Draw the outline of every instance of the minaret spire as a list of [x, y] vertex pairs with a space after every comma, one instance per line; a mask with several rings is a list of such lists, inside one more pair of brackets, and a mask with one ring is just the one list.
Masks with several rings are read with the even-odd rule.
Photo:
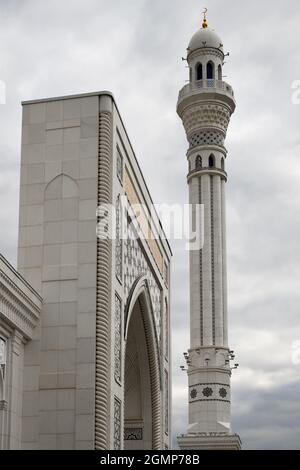
[[208, 10], [209, 9], [205, 8], [203, 13], [203, 17], [202, 28], [205, 29], [208, 27], [208, 24], [206, 16]]

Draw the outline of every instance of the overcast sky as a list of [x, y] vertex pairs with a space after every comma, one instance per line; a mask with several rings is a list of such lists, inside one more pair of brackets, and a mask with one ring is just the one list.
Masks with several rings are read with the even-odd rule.
[[[229, 152], [227, 163], [228, 176], [227, 197], [230, 334], [230, 345], [235, 351], [240, 367], [233, 375], [233, 429], [241, 435], [245, 449], [300, 449], [300, 366], [292, 362], [292, 343], [300, 339], [300, 256], [299, 251], [300, 229], [300, 105], [292, 104], [292, 82], [300, 79], [300, 12], [298, 0], [272, 0], [244, 2], [236, 0], [209, 0], [202, 4], [197, 0], [42, 0], [0, 0], [0, 79], [7, 83], [7, 105], [0, 105], [0, 251], [14, 264], [16, 260], [21, 124], [21, 100], [109, 89], [114, 94], [153, 198], [158, 203], [187, 203], [186, 166], [186, 142], [184, 130], [176, 112], [177, 95], [188, 76], [182, 57], [193, 33], [201, 26], [201, 8], [207, 5], [209, 25], [217, 31], [230, 55], [226, 59], [225, 78], [235, 89], [237, 108], [230, 125], [226, 145]], [[185, 373], [180, 372], [183, 351], [187, 350], [189, 338], [188, 273], [188, 257], [183, 242], [171, 242], [174, 251], [172, 289], [173, 373], [173, 435], [185, 432], [187, 424], [187, 381]]]

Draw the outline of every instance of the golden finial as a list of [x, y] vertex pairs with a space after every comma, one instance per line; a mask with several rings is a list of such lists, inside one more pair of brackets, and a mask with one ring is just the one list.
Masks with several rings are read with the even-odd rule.
[[208, 23], [206, 18], [207, 8], [205, 8], [203, 13], [204, 17], [203, 19], [202, 28], [204, 29], [208, 27]]

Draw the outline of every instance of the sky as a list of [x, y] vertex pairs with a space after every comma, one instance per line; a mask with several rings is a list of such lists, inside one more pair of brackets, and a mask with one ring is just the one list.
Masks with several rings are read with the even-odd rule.
[[[0, 104], [0, 250], [14, 265], [16, 261], [21, 131], [21, 101], [90, 91], [109, 90], [113, 92], [152, 196], [156, 203], [188, 203], [186, 154], [187, 144], [182, 124], [176, 113], [177, 94], [188, 78], [186, 63], [182, 61], [191, 36], [201, 26], [202, 10], [207, 6], [209, 24], [222, 38], [225, 52], [230, 51], [224, 70], [225, 80], [233, 86], [238, 107], [231, 120], [226, 141], [228, 156], [226, 163], [228, 175], [227, 192], [228, 269], [230, 322], [229, 329], [230, 344], [240, 365], [232, 376], [232, 427], [241, 437], [244, 449], [300, 449], [300, 354], [296, 342], [300, 340], [300, 215], [300, 105], [293, 87], [300, 78], [300, 15], [299, 2], [275, 0], [243, 2], [235, 0], [208, 0], [203, 4], [197, 0], [50, 0], [0, 0], [0, 80], [6, 84], [6, 104]], [[173, 405], [173, 434], [185, 433], [187, 426], [187, 376], [178, 367], [184, 363], [182, 353], [189, 347], [188, 254], [185, 250], [185, 241], [170, 241], [174, 252], [172, 271]]]

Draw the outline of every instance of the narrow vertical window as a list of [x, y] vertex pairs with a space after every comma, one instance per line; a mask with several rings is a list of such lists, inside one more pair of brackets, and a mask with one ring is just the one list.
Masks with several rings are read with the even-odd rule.
[[214, 155], [211, 155], [209, 158], [209, 167], [215, 167], [215, 159]]
[[199, 80], [203, 80], [203, 68], [201, 63], [199, 63], [198, 65], [197, 63], [196, 70], [196, 77], [197, 81]]
[[220, 80], [221, 82], [222, 78], [222, 68], [220, 64], [218, 67], [218, 80]]
[[221, 169], [224, 170], [225, 168], [225, 163], [224, 158], [222, 158], [221, 163]]
[[212, 62], [208, 62], [207, 65], [207, 79], [214, 79], [214, 66]]
[[202, 158], [199, 154], [196, 159], [196, 169], [201, 169], [202, 167]]

